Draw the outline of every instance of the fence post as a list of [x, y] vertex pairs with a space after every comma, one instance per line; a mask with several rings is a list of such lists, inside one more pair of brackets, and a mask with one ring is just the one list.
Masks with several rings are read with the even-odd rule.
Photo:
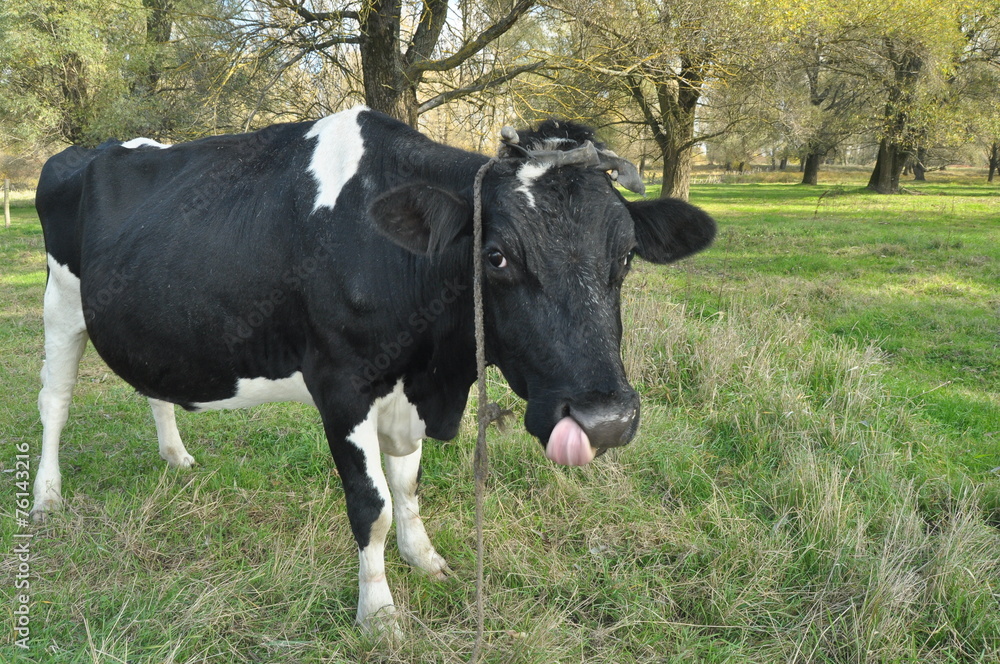
[[10, 178], [4, 177], [3, 189], [4, 193], [4, 211], [5, 229], [9, 229], [11, 225], [10, 208]]

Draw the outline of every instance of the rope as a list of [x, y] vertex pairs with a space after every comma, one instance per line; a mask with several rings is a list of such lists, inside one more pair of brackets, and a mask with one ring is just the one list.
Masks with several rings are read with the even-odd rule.
[[474, 182], [474, 212], [473, 221], [474, 229], [473, 250], [475, 327], [478, 401], [477, 409], [478, 433], [474, 456], [475, 500], [475, 516], [477, 551], [476, 568], [476, 606], [477, 618], [476, 635], [470, 662], [474, 664], [479, 661], [482, 652], [484, 629], [484, 602], [483, 581], [484, 559], [483, 536], [483, 507], [488, 465], [486, 438], [486, 430], [490, 422], [497, 418], [499, 410], [496, 404], [487, 404], [483, 301], [482, 296], [482, 248], [483, 240], [482, 217], [482, 182], [487, 172], [498, 160], [493, 157], [477, 171]]

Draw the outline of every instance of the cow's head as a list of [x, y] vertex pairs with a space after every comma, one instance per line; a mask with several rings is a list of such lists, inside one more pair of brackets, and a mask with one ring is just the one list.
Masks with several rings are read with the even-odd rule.
[[[484, 310], [488, 360], [500, 368], [513, 390], [527, 401], [525, 427], [542, 442], [550, 459], [568, 465], [583, 465], [606, 449], [629, 443], [639, 424], [639, 398], [625, 376], [621, 355], [620, 290], [635, 255], [658, 264], [673, 262], [709, 246], [715, 234], [715, 222], [702, 210], [676, 199], [628, 201], [614, 188], [613, 176], [624, 186], [642, 192], [642, 183], [632, 165], [595, 144], [592, 130], [569, 123], [548, 121], [534, 131], [516, 133], [505, 128], [501, 159], [487, 172], [482, 185], [483, 217]], [[382, 233], [413, 252], [427, 254], [444, 251], [472, 232], [472, 189], [450, 190], [425, 184], [410, 184], [384, 194], [372, 205], [372, 215]]]

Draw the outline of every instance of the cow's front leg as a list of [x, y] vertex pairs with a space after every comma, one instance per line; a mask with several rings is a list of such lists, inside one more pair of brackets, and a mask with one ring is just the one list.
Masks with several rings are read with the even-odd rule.
[[405, 456], [396, 456], [385, 454], [385, 470], [394, 500], [394, 512], [396, 520], [397, 544], [401, 556], [407, 563], [424, 571], [434, 578], [444, 580], [451, 571], [444, 558], [437, 553], [429, 539], [419, 513], [417, 488], [422, 448], [421, 443], [418, 439], [415, 451]]
[[376, 426], [376, 414], [374, 408], [364, 420], [353, 429], [341, 443], [331, 436], [331, 449], [344, 487], [348, 517], [359, 549], [359, 592], [357, 621], [363, 628], [373, 631], [395, 632], [394, 619], [395, 608], [385, 575], [384, 552], [386, 537], [392, 520], [392, 505], [389, 491], [381, 465], [379, 444]]

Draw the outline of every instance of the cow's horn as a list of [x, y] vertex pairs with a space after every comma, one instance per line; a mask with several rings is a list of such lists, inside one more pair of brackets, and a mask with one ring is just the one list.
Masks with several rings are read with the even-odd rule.
[[[520, 139], [516, 130], [510, 126], [503, 126], [501, 130], [501, 141], [508, 150], [507, 156], [531, 157], [531, 152], [520, 144]], [[502, 147], [499, 154], [503, 155], [505, 151]]]
[[599, 166], [600, 158], [598, 151], [591, 142], [587, 141], [583, 146], [569, 150], [546, 150], [530, 151], [529, 155], [532, 160], [541, 163], [551, 164], [557, 167], [568, 166]]
[[645, 193], [645, 185], [640, 176], [636, 167], [629, 161], [620, 157], [610, 150], [599, 151], [600, 159], [599, 167], [605, 170], [611, 171], [611, 176], [615, 180], [623, 187], [635, 193], [642, 195]]

